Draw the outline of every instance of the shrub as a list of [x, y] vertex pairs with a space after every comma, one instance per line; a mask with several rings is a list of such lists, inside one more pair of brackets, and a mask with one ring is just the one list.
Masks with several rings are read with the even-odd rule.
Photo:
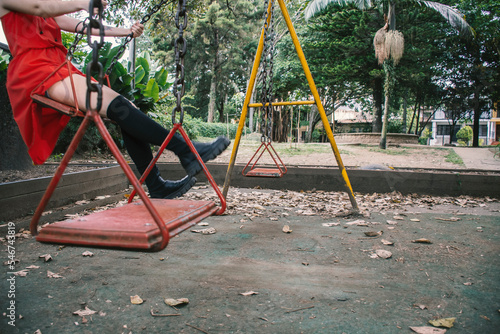
[[473, 131], [471, 127], [469, 126], [465, 126], [458, 131], [456, 135], [457, 138], [459, 143], [463, 142], [464, 146], [468, 146], [468, 144], [472, 138], [473, 136]]

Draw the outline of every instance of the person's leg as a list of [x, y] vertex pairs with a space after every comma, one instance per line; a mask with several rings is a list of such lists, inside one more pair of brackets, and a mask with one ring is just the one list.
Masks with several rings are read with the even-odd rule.
[[[139, 110], [129, 101], [122, 96], [117, 96], [109, 105], [107, 115], [108, 118], [114, 121], [125, 131], [141, 141], [161, 146], [169, 133], [170, 132]], [[177, 155], [183, 167], [189, 175], [193, 176], [200, 172], [202, 168], [194, 155], [180, 134], [175, 133], [172, 139], [166, 147]], [[204, 162], [214, 159], [226, 149], [230, 142], [226, 137], [220, 137], [210, 143], [202, 143], [192, 142]]]
[[[186, 176], [178, 181], [166, 181], [162, 178], [156, 164], [151, 170], [148, 176], [145, 180], [151, 198], [160, 198], [171, 199], [182, 196], [184, 194], [196, 183], [196, 177]], [[153, 158], [153, 155], [149, 144], [142, 142], [131, 136], [122, 129], [122, 135], [125, 145], [130, 156], [134, 162], [141, 176], [145, 171]]]
[[[115, 122], [130, 135], [144, 142], [156, 145], [161, 145], [165, 139], [169, 132], [156, 122], [135, 107], [131, 102], [108, 87], [104, 85], [103, 94], [102, 107], [100, 111], [101, 116], [107, 117]], [[176, 133], [167, 147], [179, 157], [181, 163], [188, 175], [193, 176], [200, 172], [202, 168], [182, 137]], [[220, 137], [211, 143], [202, 143], [192, 142], [204, 162], [214, 159], [226, 149], [230, 143], [228, 139], [224, 137]], [[52, 99], [59, 101], [59, 102], [74, 106], [74, 100], [69, 77], [49, 88], [48, 92]], [[77, 94], [78, 103], [81, 110], [85, 110], [86, 89], [87, 89], [85, 77], [78, 75], [73, 75]], [[95, 96], [97, 94], [92, 94], [92, 105], [96, 105]]]

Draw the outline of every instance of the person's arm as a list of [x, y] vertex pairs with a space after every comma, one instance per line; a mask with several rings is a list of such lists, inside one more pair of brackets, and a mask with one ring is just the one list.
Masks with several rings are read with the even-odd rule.
[[[54, 17], [84, 10], [88, 10], [89, 1], [85, 0], [68, 1], [36, 0], [0, 0], [0, 17], [11, 11], [19, 12], [46, 18], [49, 17]], [[107, 1], [103, 0], [102, 3], [105, 7], [107, 5]]]
[[[135, 37], [139, 37], [143, 32], [144, 28], [142, 24], [136, 22], [130, 28], [116, 27], [105, 26], [104, 29], [105, 36], [109, 36], [120, 37], [127, 36], [133, 33]], [[62, 30], [70, 32], [77, 32], [81, 30], [83, 22], [80, 20], [67, 16], [59, 16], [54, 18], [57, 23]], [[93, 35], [98, 35], [99, 33], [98, 29], [93, 29], [92, 32]], [[83, 32], [86, 33], [86, 30]]]

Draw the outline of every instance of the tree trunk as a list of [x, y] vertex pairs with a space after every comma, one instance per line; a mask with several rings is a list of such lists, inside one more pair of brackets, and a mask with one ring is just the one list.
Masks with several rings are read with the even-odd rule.
[[476, 87], [474, 91], [473, 106], [474, 110], [473, 123], [473, 141], [472, 146], [475, 147], [479, 147], [479, 137], [480, 121], [480, 117], [482, 113], [481, 109], [480, 100], [479, 102], [480, 97], [481, 83], [477, 84], [476, 83]]
[[384, 112], [383, 119], [383, 124], [379, 146], [382, 150], [387, 148], [387, 129], [388, 117], [389, 93], [387, 92], [385, 96]]
[[207, 122], [209, 123], [213, 123], [215, 115], [216, 99], [217, 78], [218, 62], [219, 57], [218, 56], [219, 52], [217, 51], [216, 51], [214, 56], [214, 60], [212, 64], [211, 73], [211, 80], [209, 98], [209, 104]]
[[213, 123], [215, 111], [216, 84], [215, 73], [211, 72], [213, 73], [211, 80], [210, 90], [209, 97], [209, 104], [207, 122], [209, 123]]
[[402, 133], [406, 133], [407, 129], [407, 100], [405, 96], [403, 99], [403, 118]]
[[381, 132], [382, 128], [382, 113], [383, 91], [383, 82], [382, 78], [376, 78], [373, 82], [373, 96], [374, 106], [373, 115], [372, 132], [376, 133]]
[[27, 148], [21, 136], [17, 125], [13, 117], [12, 110], [4, 81], [0, 83], [0, 101], [4, 101], [0, 106], [0, 131], [1, 135], [0, 148], [0, 170], [30, 170], [33, 166], [32, 161], [27, 152]]

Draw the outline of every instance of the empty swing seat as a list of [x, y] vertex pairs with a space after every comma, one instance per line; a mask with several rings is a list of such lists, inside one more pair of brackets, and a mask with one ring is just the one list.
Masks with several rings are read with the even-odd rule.
[[[139, 250], [158, 251], [162, 249], [162, 235], [157, 225], [140, 199], [124, 206], [106, 210], [69, 220], [53, 223], [42, 228], [36, 237], [36, 241], [60, 244], [69, 244], [87, 246], [134, 249]], [[153, 205], [165, 223], [169, 233], [170, 238], [195, 225], [203, 219], [215, 213], [217, 209], [214, 203], [210, 201], [198, 201], [151, 199]]]
[[245, 176], [254, 177], [274, 177], [278, 178], [283, 176], [283, 172], [281, 169], [277, 168], [266, 168], [258, 167], [260, 168], [255, 168], [249, 171], [245, 174]]

